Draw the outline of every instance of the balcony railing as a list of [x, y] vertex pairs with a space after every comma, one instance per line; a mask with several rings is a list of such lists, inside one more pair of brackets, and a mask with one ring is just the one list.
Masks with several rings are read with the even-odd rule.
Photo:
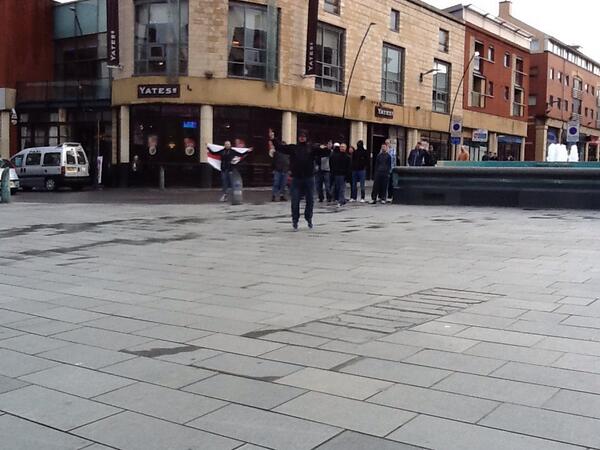
[[104, 78], [95, 80], [75, 80], [19, 83], [17, 87], [17, 103], [62, 103], [101, 101], [108, 101], [111, 97], [111, 92], [110, 79]]

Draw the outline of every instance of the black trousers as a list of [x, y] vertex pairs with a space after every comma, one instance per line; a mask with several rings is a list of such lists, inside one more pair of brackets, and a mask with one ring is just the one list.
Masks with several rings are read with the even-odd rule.
[[378, 197], [381, 200], [387, 200], [388, 189], [389, 177], [389, 173], [376, 173], [372, 190], [371, 197], [373, 201], [377, 201]]

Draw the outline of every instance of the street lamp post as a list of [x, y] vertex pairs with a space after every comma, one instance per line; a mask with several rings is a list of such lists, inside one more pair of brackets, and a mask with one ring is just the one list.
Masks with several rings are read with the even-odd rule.
[[346, 89], [346, 93], [344, 101], [343, 112], [342, 118], [345, 118], [348, 96], [349, 96], [350, 88], [354, 73], [356, 65], [364, 44], [369, 33], [372, 27], [377, 23], [371, 22], [368, 27], [364, 35], [362, 40], [355, 58], [349, 79], [347, 88]]

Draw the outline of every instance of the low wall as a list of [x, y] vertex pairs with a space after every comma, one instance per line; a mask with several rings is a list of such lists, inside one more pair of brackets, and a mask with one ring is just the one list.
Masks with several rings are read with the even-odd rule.
[[551, 166], [515, 166], [515, 162], [491, 168], [486, 162], [486, 166], [470, 167], [466, 165], [451, 167], [396, 167], [393, 172], [394, 194], [394, 203], [403, 204], [500, 206], [514, 207], [542, 208], [600, 209], [600, 166], [582, 165], [588, 163], [574, 163], [577, 167]]

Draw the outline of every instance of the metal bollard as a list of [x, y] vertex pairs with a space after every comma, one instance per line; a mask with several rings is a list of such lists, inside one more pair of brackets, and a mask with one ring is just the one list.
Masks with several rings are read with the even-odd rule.
[[3, 203], [11, 203], [10, 178], [10, 169], [6, 168], [7, 169], [3, 169], [0, 178], [0, 201]]
[[165, 190], [165, 171], [163, 166], [161, 166], [159, 172], [159, 189], [161, 190]]

